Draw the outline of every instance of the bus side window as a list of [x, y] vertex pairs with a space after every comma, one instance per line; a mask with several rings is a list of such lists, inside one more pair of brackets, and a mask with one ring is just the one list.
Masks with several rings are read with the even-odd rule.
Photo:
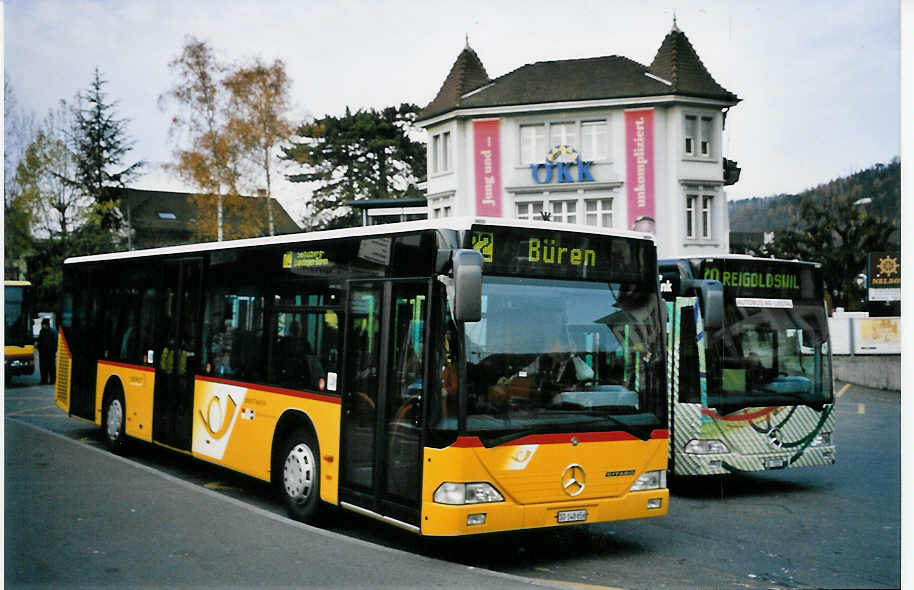
[[140, 307], [139, 328], [139, 333], [137, 337], [138, 344], [139, 362], [147, 364], [155, 362], [152, 354], [150, 354], [154, 349], [155, 316], [158, 299], [158, 291], [154, 288], [148, 288], [143, 291]]
[[335, 310], [317, 310], [311, 309], [300, 311], [282, 311], [274, 312], [271, 324], [271, 352], [269, 379], [283, 386], [295, 389], [326, 390], [328, 386], [328, 374], [337, 372], [338, 344], [338, 319]]
[[255, 290], [241, 287], [230, 293], [218, 288], [207, 293], [204, 326], [203, 356], [201, 370], [205, 374], [226, 377], [234, 377], [245, 380], [260, 381], [264, 379], [263, 336], [263, 299]]

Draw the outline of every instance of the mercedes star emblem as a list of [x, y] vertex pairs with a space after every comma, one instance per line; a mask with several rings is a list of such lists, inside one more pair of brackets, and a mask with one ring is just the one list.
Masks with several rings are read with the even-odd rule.
[[584, 470], [579, 464], [571, 464], [563, 472], [561, 480], [563, 491], [568, 495], [573, 497], [579, 495], [585, 487], [586, 483], [586, 475]]

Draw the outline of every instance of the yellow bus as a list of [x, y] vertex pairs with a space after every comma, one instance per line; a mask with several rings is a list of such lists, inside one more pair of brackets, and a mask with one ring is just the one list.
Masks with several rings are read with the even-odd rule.
[[25, 281], [4, 280], [4, 317], [5, 329], [4, 352], [5, 385], [10, 385], [13, 376], [30, 375], [34, 373], [34, 341], [31, 322], [32, 310], [30, 292], [32, 283]]
[[67, 414], [100, 425], [110, 449], [121, 452], [127, 437], [155, 443], [274, 484], [291, 517], [312, 522], [323, 504], [335, 505], [426, 536], [448, 536], [659, 516], [668, 512], [666, 473], [669, 434], [666, 416], [663, 307], [657, 283], [655, 243], [641, 235], [542, 222], [452, 218], [73, 258], [64, 263], [56, 401]]

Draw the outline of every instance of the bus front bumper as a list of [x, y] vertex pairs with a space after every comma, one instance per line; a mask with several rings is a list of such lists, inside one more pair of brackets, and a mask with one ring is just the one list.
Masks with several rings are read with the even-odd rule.
[[808, 447], [799, 454], [794, 450], [750, 454], [736, 453], [711, 454], [703, 455], [682, 453], [677, 455], [673, 471], [678, 476], [705, 475], [714, 475], [738, 472], [757, 472], [799, 467], [830, 465], [836, 463], [836, 449], [834, 444], [812, 447]]
[[661, 516], [668, 513], [669, 491], [665, 488], [628, 493], [624, 496], [615, 498], [601, 498], [526, 505], [520, 505], [510, 501], [456, 506], [425, 502], [422, 511], [421, 534], [432, 536], [453, 536], [558, 526], [566, 526]]

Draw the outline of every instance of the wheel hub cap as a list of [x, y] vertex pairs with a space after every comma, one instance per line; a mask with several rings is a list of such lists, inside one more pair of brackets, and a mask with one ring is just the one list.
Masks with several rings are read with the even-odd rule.
[[123, 418], [123, 410], [119, 400], [114, 400], [109, 407], [107, 419], [107, 431], [109, 438], [113, 440], [118, 438], [120, 434], [120, 430]]
[[284, 464], [283, 479], [284, 486], [287, 495], [298, 503], [303, 503], [309, 498], [314, 483], [313, 479], [314, 473], [314, 458], [309, 446], [302, 444], [297, 444], [289, 453]]

